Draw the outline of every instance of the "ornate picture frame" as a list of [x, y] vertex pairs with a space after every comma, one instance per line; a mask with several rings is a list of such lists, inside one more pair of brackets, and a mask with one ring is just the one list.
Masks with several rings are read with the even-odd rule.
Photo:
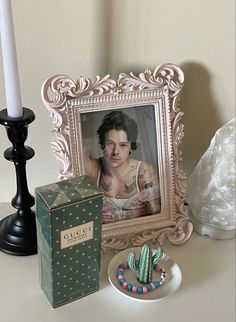
[[[42, 87], [42, 99], [52, 118], [52, 131], [57, 139], [52, 143], [53, 155], [63, 163], [63, 167], [59, 172], [59, 179], [64, 180], [80, 175], [86, 174], [86, 166], [84, 146], [89, 134], [85, 134], [88, 128], [86, 121], [93, 114], [95, 127], [99, 125], [96, 120], [113, 111], [120, 111], [125, 113], [140, 112], [142, 125], [137, 122], [138, 130], [143, 129], [143, 124], [147, 123], [144, 135], [148, 141], [151, 134], [150, 127], [146, 121], [146, 113], [140, 111], [149, 111], [153, 116], [149, 118], [154, 126], [154, 135], [151, 141], [155, 151], [157, 163], [155, 166], [159, 179], [161, 207], [159, 212], [145, 216], [105, 223], [102, 228], [102, 249], [124, 249], [130, 246], [138, 246], [148, 241], [156, 242], [162, 245], [166, 239], [173, 244], [181, 244], [188, 240], [192, 232], [193, 227], [188, 215], [185, 205], [185, 185], [186, 177], [179, 167], [182, 157], [180, 146], [184, 134], [181, 120], [183, 113], [179, 107], [179, 98], [184, 82], [184, 75], [181, 69], [173, 64], [165, 64], [156, 67], [154, 71], [147, 69], [138, 75], [121, 73], [116, 81], [111, 79], [109, 75], [102, 77], [97, 76], [95, 81], [81, 77], [76, 82], [64, 75], [56, 75], [46, 80]], [[96, 132], [89, 141], [96, 145]], [[145, 155], [150, 155], [150, 149]], [[89, 120], [88, 124], [92, 124]]]

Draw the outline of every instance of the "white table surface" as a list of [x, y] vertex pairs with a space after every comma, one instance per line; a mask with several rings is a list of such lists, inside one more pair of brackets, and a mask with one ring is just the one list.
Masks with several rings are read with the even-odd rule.
[[[235, 322], [235, 240], [215, 240], [193, 233], [189, 241], [179, 247], [168, 244], [164, 245], [164, 252], [170, 256], [181, 268], [183, 276], [183, 281], [177, 292], [157, 303], [149, 303], [137, 302], [124, 296], [116, 291], [109, 283], [107, 276], [108, 263], [114, 254], [108, 254], [102, 257], [101, 286], [99, 291], [88, 296], [55, 309], [51, 308], [39, 285], [38, 260], [38, 255], [22, 257], [8, 255], [0, 251], [0, 321], [5, 322], [63, 322], [98, 322], [113, 322], [120, 321], [151, 322], [155, 321], [166, 322], [172, 321], [179, 322]], [[8, 207], [0, 203], [0, 218], [8, 214]]]

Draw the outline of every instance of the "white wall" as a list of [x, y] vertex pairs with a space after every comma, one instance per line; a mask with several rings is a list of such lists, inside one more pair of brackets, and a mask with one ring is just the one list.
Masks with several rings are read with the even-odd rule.
[[[234, 117], [235, 91], [235, 33], [234, 0], [188, 0], [169, 1], [151, 0], [42, 0], [12, 0], [23, 106], [33, 109], [37, 118], [29, 127], [29, 136], [26, 144], [34, 148], [36, 154], [34, 158], [27, 162], [28, 183], [32, 193], [34, 188], [57, 180], [57, 171], [62, 165], [53, 158], [50, 143], [54, 138], [50, 133], [51, 121], [40, 97], [40, 89], [45, 79], [56, 74], [66, 74], [75, 80], [81, 75], [92, 78], [98, 74], [102, 75], [110, 73], [115, 79], [120, 72], [140, 72], [148, 67], [153, 68], [157, 65], [169, 62], [177, 64], [183, 69], [186, 78], [181, 100], [181, 107], [184, 112], [185, 136], [183, 143], [183, 169], [189, 174], [208, 145], [216, 129]], [[15, 193], [15, 174], [13, 165], [4, 159], [3, 151], [10, 146], [2, 125], [0, 131], [0, 201], [10, 201]], [[0, 63], [0, 106], [5, 109], [4, 85], [2, 65]]]

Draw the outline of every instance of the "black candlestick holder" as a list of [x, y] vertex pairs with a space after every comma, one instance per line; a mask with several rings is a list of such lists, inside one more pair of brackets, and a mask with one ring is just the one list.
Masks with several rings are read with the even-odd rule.
[[28, 125], [34, 121], [35, 115], [32, 110], [23, 107], [23, 116], [19, 118], [12, 118], [8, 116], [6, 108], [0, 112], [0, 124], [5, 126], [8, 137], [13, 146], [4, 151], [4, 157], [9, 161], [13, 162], [15, 166], [17, 191], [15, 196], [11, 202], [12, 205], [17, 211], [0, 221], [0, 250], [9, 254], [23, 256], [37, 254], [37, 242], [36, 231], [35, 214], [31, 209], [35, 202], [33, 196], [29, 193], [26, 174], [26, 161], [30, 159], [34, 156], [34, 150], [24, 144], [28, 134]]

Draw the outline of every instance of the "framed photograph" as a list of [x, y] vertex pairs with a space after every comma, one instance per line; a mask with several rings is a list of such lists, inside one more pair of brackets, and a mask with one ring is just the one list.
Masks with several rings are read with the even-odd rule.
[[157, 66], [153, 72], [149, 68], [138, 75], [121, 73], [116, 81], [111, 79], [109, 75], [102, 77], [97, 76], [94, 81], [81, 77], [76, 82], [64, 75], [55, 75], [44, 82], [42, 89], [42, 100], [52, 116], [52, 131], [55, 135], [56, 140], [52, 143], [53, 155], [62, 162], [63, 167], [59, 172], [59, 179], [63, 180], [86, 174], [90, 176], [104, 194], [103, 201], [102, 222], [102, 246], [104, 250], [111, 249], [124, 249], [131, 246], [138, 246], [150, 240], [162, 245], [166, 239], [173, 244], [181, 244], [188, 240], [191, 234], [193, 227], [189, 219], [185, 205], [185, 184], [186, 178], [179, 166], [182, 159], [180, 145], [184, 134], [181, 119], [183, 114], [179, 107], [179, 96], [184, 83], [184, 76], [182, 71], [178, 66], [171, 64]]

